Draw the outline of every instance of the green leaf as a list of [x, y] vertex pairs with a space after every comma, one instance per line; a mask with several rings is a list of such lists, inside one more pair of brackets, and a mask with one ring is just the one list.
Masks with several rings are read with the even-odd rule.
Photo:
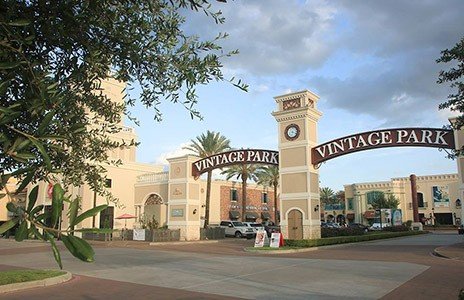
[[17, 211], [17, 206], [12, 202], [8, 202], [6, 205], [6, 207], [9, 212], [16, 213]]
[[63, 269], [60, 252], [59, 251], [54, 240], [54, 237], [50, 234], [48, 234], [48, 239], [50, 242], [52, 249], [54, 257], [60, 268], [61, 269]]
[[0, 69], [11, 69], [16, 67], [20, 65], [20, 62], [0, 62]]
[[31, 22], [29, 20], [25, 19], [19, 19], [8, 23], [8, 25], [13, 26], [26, 26], [30, 24]]
[[30, 213], [33, 208], [34, 207], [38, 197], [38, 185], [36, 185], [31, 191], [28, 198], [29, 202], [28, 200], [27, 212]]
[[63, 235], [62, 238], [63, 243], [73, 256], [85, 262], [93, 262], [94, 260], [94, 251], [90, 245], [84, 240], [78, 237], [70, 235]]
[[63, 206], [64, 190], [62, 189], [60, 184], [56, 184], [53, 186], [52, 199], [52, 210], [51, 219], [52, 227], [56, 227], [58, 221], [61, 216]]
[[88, 210], [80, 215], [76, 218], [75, 225], [79, 224], [80, 223], [87, 218], [92, 217], [96, 215], [100, 212], [108, 207], [108, 205], [104, 204], [106, 205], [101, 205]]
[[13, 218], [15, 219], [11, 219], [4, 223], [0, 226], [0, 234], [2, 234], [4, 233], [15, 226], [18, 223], [19, 219], [20, 218]]
[[27, 238], [28, 234], [28, 229], [27, 225], [28, 225], [26, 221], [24, 220], [19, 226], [15, 233], [15, 240], [18, 242], [20, 242]]
[[45, 240], [44, 236], [39, 232], [35, 225], [31, 224], [31, 228], [30, 226], [31, 231], [37, 238], [41, 240]]
[[79, 198], [75, 198], [71, 203], [69, 207], [68, 213], [69, 215], [69, 228], [72, 230], [74, 228], [75, 224], [75, 219], [76, 221], [79, 205]]
[[51, 169], [51, 161], [49, 156], [44, 147], [42, 143], [37, 140], [37, 139], [33, 137], [29, 137], [30, 141], [34, 144], [41, 154], [48, 169]]
[[15, 193], [17, 194], [21, 192], [32, 180], [34, 175], [34, 172], [29, 172], [25, 178], [22, 181], [20, 185], [17, 189]]
[[34, 215], [38, 212], [42, 210], [44, 207], [44, 205], [38, 205], [29, 212], [30, 215]]
[[43, 134], [45, 131], [45, 130], [49, 125], [51, 121], [55, 114], [55, 112], [53, 109], [52, 111], [48, 112], [43, 119], [38, 128], [38, 130], [39, 134]]

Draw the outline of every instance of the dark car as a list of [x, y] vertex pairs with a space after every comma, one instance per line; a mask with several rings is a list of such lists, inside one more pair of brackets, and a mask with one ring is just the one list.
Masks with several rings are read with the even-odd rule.
[[369, 230], [369, 227], [363, 224], [359, 223], [350, 223], [352, 224], [348, 224], [349, 229], [350, 228], [361, 229], [366, 232]]
[[464, 234], [464, 225], [460, 225], [458, 228], [458, 234]]

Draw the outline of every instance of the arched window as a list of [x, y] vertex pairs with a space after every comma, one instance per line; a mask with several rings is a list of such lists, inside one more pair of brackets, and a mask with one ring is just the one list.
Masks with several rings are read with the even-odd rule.
[[163, 200], [162, 199], [159, 195], [155, 194], [151, 194], [147, 199], [145, 202], [145, 205], [150, 205], [163, 204]]
[[419, 192], [417, 194], [418, 207], [422, 207], [421, 208], [425, 207], [424, 202], [423, 193]]

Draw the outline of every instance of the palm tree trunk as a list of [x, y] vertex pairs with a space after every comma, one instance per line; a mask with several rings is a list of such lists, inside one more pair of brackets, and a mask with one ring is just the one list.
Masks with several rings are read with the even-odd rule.
[[204, 228], [207, 228], [209, 224], [210, 206], [211, 188], [212, 175], [212, 171], [209, 171], [207, 174], [207, 183], [206, 192], [205, 211], [205, 217]]
[[246, 220], [246, 203], [247, 203], [246, 199], [247, 193], [246, 194], [247, 180], [247, 176], [244, 176], [243, 172], [242, 175], [242, 222], [245, 222]]
[[274, 184], [274, 200], [275, 216], [275, 223], [277, 226], [279, 222], [278, 221], [278, 214], [279, 216], [278, 210], [277, 199], [278, 201], [277, 192], [277, 185]]

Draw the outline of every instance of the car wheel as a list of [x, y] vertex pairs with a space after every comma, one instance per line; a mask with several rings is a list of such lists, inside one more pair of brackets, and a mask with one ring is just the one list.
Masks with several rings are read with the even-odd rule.
[[238, 238], [242, 238], [242, 233], [238, 231], [236, 232], [235, 233], [235, 237]]

